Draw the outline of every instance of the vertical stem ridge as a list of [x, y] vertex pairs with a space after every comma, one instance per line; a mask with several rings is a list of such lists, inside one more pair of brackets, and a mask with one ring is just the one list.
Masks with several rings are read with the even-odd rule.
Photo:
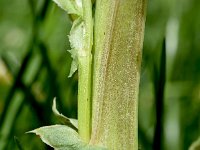
[[79, 78], [78, 97], [78, 114], [79, 132], [80, 136], [85, 142], [89, 142], [91, 131], [91, 80], [92, 76], [91, 78], [92, 69], [91, 71], [92, 57], [91, 53], [93, 41], [93, 30], [92, 11], [92, 7], [91, 0], [83, 0], [83, 19], [84, 23], [83, 32], [83, 43], [84, 51], [86, 52], [86, 56], [81, 56], [78, 58], [79, 64], [79, 69], [78, 67], [79, 73]]

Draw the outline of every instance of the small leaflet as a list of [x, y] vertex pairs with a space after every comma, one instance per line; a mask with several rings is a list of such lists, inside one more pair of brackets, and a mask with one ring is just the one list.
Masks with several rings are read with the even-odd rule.
[[55, 97], [53, 101], [52, 110], [53, 112], [56, 116], [61, 122], [62, 123], [67, 126], [71, 127], [73, 129], [77, 132], [78, 132], [78, 121], [76, 119], [72, 119], [67, 117], [60, 113], [59, 112], [56, 107], [56, 99]]
[[75, 73], [78, 68], [78, 60], [79, 56], [85, 56], [85, 54], [83, 48], [83, 41], [84, 23], [82, 17], [82, 1], [80, 0], [53, 0], [57, 5], [63, 9], [69, 13], [67, 14], [74, 14], [78, 16], [77, 19], [74, 20], [73, 23], [70, 33], [69, 38], [71, 49], [72, 50], [67, 50], [70, 52], [71, 56], [73, 59], [71, 65], [71, 67], [70, 72], [68, 77], [70, 77]]
[[67, 50], [70, 52], [71, 56], [73, 59], [72, 61], [70, 73], [68, 77], [71, 77], [78, 68], [78, 57], [81, 56], [85, 56], [85, 53], [83, 49], [83, 37], [84, 23], [81, 17], [80, 17], [74, 21], [71, 29], [69, 37], [70, 45], [72, 49], [71, 50]]
[[27, 133], [34, 133], [40, 137], [43, 142], [52, 147], [56, 150], [60, 150], [81, 149], [81, 148], [86, 146], [86, 144], [80, 140], [78, 133], [76, 131], [69, 127], [64, 125], [53, 125], [51, 126], [45, 126], [34, 130]]

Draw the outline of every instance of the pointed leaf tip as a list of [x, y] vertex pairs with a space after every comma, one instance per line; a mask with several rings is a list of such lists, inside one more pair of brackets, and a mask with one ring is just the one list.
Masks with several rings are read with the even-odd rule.
[[65, 116], [61, 113], [60, 114], [56, 107], [56, 98], [54, 98], [53, 101], [52, 110], [53, 112], [60, 121], [60, 122], [69, 127], [73, 129], [77, 132], [78, 132], [78, 121], [76, 119], [72, 119]]
[[77, 71], [78, 67], [78, 62], [77, 61], [73, 59], [71, 65], [70, 74], [69, 72], [68, 78], [72, 77], [73, 74]]
[[76, 1], [72, 0], [53, 0], [59, 7], [68, 12], [68, 14], [75, 14], [79, 16], [82, 16], [82, 3], [81, 1], [77, 1], [77, 0]]

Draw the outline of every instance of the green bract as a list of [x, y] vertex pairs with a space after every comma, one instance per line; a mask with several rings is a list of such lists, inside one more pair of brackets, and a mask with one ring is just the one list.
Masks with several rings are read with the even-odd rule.
[[43, 142], [52, 147], [56, 150], [105, 150], [107, 149], [99, 146], [88, 145], [90, 144], [84, 142], [80, 137], [77, 131], [78, 129], [78, 127], [77, 120], [73, 119], [70, 119], [58, 112], [58, 111], [56, 108], [56, 101], [54, 97], [54, 99], [52, 109], [57, 118], [65, 125], [55, 125], [42, 127], [28, 132], [29, 133], [34, 133], [37, 135], [41, 138]]
[[43, 142], [52, 147], [56, 150], [106, 150], [106, 148], [90, 145], [86, 143], [85, 143], [80, 139], [79, 135], [76, 131], [69, 127], [64, 125], [53, 125], [51, 126], [47, 126], [39, 128], [29, 132], [30, 133], [34, 133], [37, 135], [39, 135]]
[[84, 52], [83, 45], [83, 30], [84, 26], [83, 21], [81, 17], [79, 17], [79, 18], [75, 20], [72, 26], [72, 28], [70, 32], [69, 38], [70, 44], [72, 49], [71, 50], [67, 50], [71, 53], [71, 56], [73, 59], [71, 66], [71, 68], [69, 76], [70, 78], [77, 69], [78, 67], [78, 59], [80, 56], [84, 56], [87, 54]]
[[72, 128], [77, 131], [78, 131], [78, 123], [76, 119], [67, 118], [67, 117], [58, 112], [58, 110], [56, 108], [56, 98], [54, 98], [53, 103], [53, 104], [52, 108], [53, 112], [56, 116], [61, 122], [62, 123], [65, 125], [66, 125]]
[[70, 45], [72, 49], [71, 50], [67, 50], [71, 53], [71, 56], [73, 59], [71, 66], [71, 69], [68, 77], [71, 77], [78, 68], [78, 60], [80, 56], [85, 55], [87, 54], [85, 52], [84, 54], [83, 39], [84, 24], [83, 20], [82, 16], [83, 16], [82, 4], [81, 0], [53, 0], [57, 5], [63, 9], [69, 13], [67, 14], [72, 14], [77, 15], [77, 17], [73, 22], [73, 24], [70, 33], [69, 37]]
[[69, 127], [64, 125], [53, 125], [51, 126], [47, 126], [36, 129], [32, 131], [30, 131], [30, 133], [34, 133], [37, 135], [39, 135], [43, 142], [49, 145], [55, 149], [58, 150], [78, 149], [81, 147], [85, 147], [85, 145], [81, 140], [79, 137], [78, 133], [76, 131]]

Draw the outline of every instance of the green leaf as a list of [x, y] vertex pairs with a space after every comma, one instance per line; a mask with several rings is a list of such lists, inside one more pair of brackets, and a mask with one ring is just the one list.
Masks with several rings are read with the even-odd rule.
[[82, 4], [81, 0], [53, 0], [57, 5], [63, 9], [69, 13], [67, 14], [75, 14], [79, 16], [82, 16]]
[[77, 131], [78, 131], [78, 121], [76, 119], [72, 119], [67, 117], [60, 113], [59, 112], [56, 107], [56, 99], [55, 97], [53, 101], [52, 110], [53, 112], [56, 116], [61, 122], [62, 123], [65, 125], [66, 125], [72, 128]]
[[72, 49], [71, 50], [67, 50], [71, 53], [71, 57], [73, 58], [72, 64], [71, 62], [71, 67], [70, 72], [68, 77], [71, 77], [78, 68], [78, 57], [83, 55], [86, 56], [83, 53], [83, 35], [84, 37], [83, 33], [84, 23], [82, 17], [83, 15], [82, 0], [53, 0], [57, 5], [63, 9], [69, 13], [67, 14], [73, 14], [77, 15], [77, 16], [73, 18], [77, 18], [73, 21], [72, 29], [71, 29], [69, 37], [70, 45]]
[[72, 29], [71, 29], [69, 37], [70, 45], [72, 49], [71, 50], [67, 50], [71, 53], [71, 56], [73, 59], [71, 66], [71, 68], [70, 73], [68, 77], [71, 77], [76, 70], [77, 70], [78, 66], [78, 58], [81, 56], [86, 56], [86, 54], [83, 47], [83, 40], [84, 36], [83, 38], [84, 23], [81, 17], [80, 17], [74, 21], [72, 27]]
[[56, 149], [54, 150], [63, 150], [80, 149], [81, 147], [85, 147], [86, 145], [87, 144], [83, 143], [79, 137], [78, 133], [76, 131], [69, 127], [64, 125], [53, 125], [51, 126], [47, 126], [39, 128], [29, 132], [30, 133], [35, 133], [35, 134], [40, 136], [41, 140], [48, 145], [54, 148]]
[[42, 140], [43, 142], [52, 147], [56, 150], [106, 150], [106, 149], [101, 147], [85, 144], [80, 138], [77, 132], [71, 128], [67, 126], [63, 125], [54, 125], [50, 126], [47, 126], [39, 128], [29, 132], [27, 133], [34, 133], [39, 136]]

